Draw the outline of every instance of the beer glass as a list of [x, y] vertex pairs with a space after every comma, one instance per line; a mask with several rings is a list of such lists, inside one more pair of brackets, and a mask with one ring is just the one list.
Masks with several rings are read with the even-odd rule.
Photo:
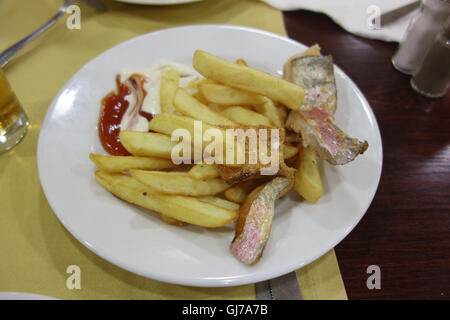
[[24, 136], [26, 134], [29, 123], [26, 114], [25, 114], [21, 105], [13, 91], [1, 68], [0, 69], [0, 153], [7, 151], [16, 145]]

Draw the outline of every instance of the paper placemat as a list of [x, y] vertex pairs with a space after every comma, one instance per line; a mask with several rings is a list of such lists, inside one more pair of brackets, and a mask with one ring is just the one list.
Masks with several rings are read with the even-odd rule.
[[[281, 12], [259, 1], [245, 0], [213, 0], [175, 6], [160, 7], [132, 5], [103, 0], [109, 10], [102, 13], [81, 4], [81, 30], [70, 30], [66, 28], [66, 18], [61, 19], [52, 29], [28, 47], [6, 66], [4, 71], [29, 117], [31, 125], [28, 133], [22, 142], [12, 150], [0, 156], [0, 201], [1, 205], [0, 224], [0, 291], [29, 292], [64, 299], [255, 299], [254, 285], [219, 288], [199, 288], [168, 284], [138, 276], [113, 265], [94, 254], [77, 241], [61, 224], [52, 211], [41, 188], [37, 171], [36, 156], [37, 142], [41, 124], [53, 98], [68, 79], [87, 62], [110, 47], [136, 36], [156, 30], [181, 25], [214, 23], [249, 26], [285, 35]], [[5, 31], [0, 39], [0, 46], [3, 50], [41, 25], [55, 13], [62, 1], [52, 0], [30, 1], [24, 0], [2, 0], [0, 4], [0, 28]], [[308, 299], [347, 298], [333, 249], [329, 254], [297, 272], [304, 296]], [[66, 283], [69, 276], [67, 269], [72, 264], [81, 268], [81, 289], [68, 290]]]

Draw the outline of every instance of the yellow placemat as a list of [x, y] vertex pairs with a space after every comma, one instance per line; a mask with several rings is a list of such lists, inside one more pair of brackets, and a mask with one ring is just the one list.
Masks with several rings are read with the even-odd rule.
[[[285, 35], [283, 20], [280, 12], [256, 0], [209, 0], [185, 5], [161, 7], [132, 5], [103, 0], [108, 8], [107, 12], [101, 13], [81, 4], [81, 30], [70, 30], [66, 28], [66, 17], [60, 20], [52, 29], [28, 47], [4, 69], [31, 122], [30, 130], [22, 142], [12, 150], [0, 156], [0, 291], [29, 292], [68, 299], [255, 299], [254, 285], [225, 288], [199, 288], [173, 285], [144, 278], [120, 269], [97, 256], [74, 239], [59, 222], [49, 206], [41, 188], [37, 171], [36, 156], [37, 143], [40, 127], [52, 99], [68, 79], [87, 62], [105, 50], [127, 39], [159, 29], [181, 25], [209, 23], [243, 25], [262, 29]], [[1, 0], [0, 5], [0, 29], [2, 33], [0, 48], [5, 48], [22, 38], [39, 26], [55, 13], [62, 1], [54, 0], [29, 1], [24, 0]], [[329, 254], [297, 272], [305, 299], [345, 299], [346, 295], [333, 249]], [[81, 290], [68, 290], [65, 284], [69, 274], [65, 271], [69, 265], [78, 265], [81, 270]]]

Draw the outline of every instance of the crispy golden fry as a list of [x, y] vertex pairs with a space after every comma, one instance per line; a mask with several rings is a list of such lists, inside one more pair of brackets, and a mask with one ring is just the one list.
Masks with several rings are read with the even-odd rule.
[[279, 117], [280, 120], [282, 124], [284, 124], [286, 120], [288, 113], [288, 109], [283, 105], [279, 103], [278, 102], [276, 106]]
[[123, 174], [108, 173], [103, 171], [97, 171], [94, 175], [100, 184], [116, 196], [126, 201], [157, 212], [177, 220], [196, 225], [207, 227], [220, 227], [236, 220], [238, 216], [238, 211], [231, 210], [205, 202], [193, 197], [168, 195], [155, 193], [149, 188], [143, 185], [130, 176]]
[[173, 104], [174, 99], [179, 83], [179, 75], [177, 71], [170, 69], [163, 74], [161, 79], [160, 88], [160, 96], [161, 112], [166, 113], [173, 113], [177, 110]]
[[192, 81], [186, 86], [186, 90], [190, 92], [195, 93], [199, 91], [198, 87], [200, 84], [207, 83], [215, 83], [214, 81], [204, 78], [199, 78], [197, 79]]
[[[195, 119], [189, 117], [172, 114], [159, 114], [152, 119], [149, 124], [149, 129], [158, 132], [166, 134], [170, 136], [174, 130], [181, 129], [187, 130], [190, 134], [191, 138], [195, 136], [194, 132], [195, 128]], [[228, 140], [237, 142], [236, 141], [235, 137], [226, 132], [226, 130], [217, 126], [211, 125], [200, 120], [202, 127], [202, 137], [207, 130], [212, 129], [218, 130], [223, 138], [223, 149], [224, 155], [226, 152], [226, 141]], [[235, 161], [239, 150], [241, 150], [245, 147], [236, 142], [234, 145], [234, 149]], [[213, 142], [204, 140], [202, 142], [202, 147], [205, 148]], [[191, 141], [192, 145], [195, 141]], [[234, 165], [231, 162], [230, 166]], [[202, 149], [202, 153], [204, 150]]]
[[280, 117], [279, 111], [272, 100], [266, 97], [262, 97], [264, 102], [263, 103], [258, 105], [254, 105], [255, 110], [266, 117], [266, 118], [270, 120], [272, 124], [273, 125], [280, 128], [284, 127], [283, 122]]
[[189, 174], [194, 178], [200, 180], [205, 180], [217, 178], [219, 177], [219, 172], [216, 164], [210, 164], [200, 163], [195, 165], [190, 169]]
[[215, 104], [216, 103], [210, 103], [208, 102], [207, 104], [209, 108], [210, 108], [215, 111], [219, 113], [223, 113], [221, 112], [224, 111], [227, 107], [227, 106]]
[[232, 211], [239, 210], [240, 206], [239, 204], [214, 196], [205, 196], [203, 197], [197, 197], [200, 201], [209, 203]]
[[302, 196], [308, 201], [314, 203], [318, 201], [323, 195], [323, 188], [320, 173], [317, 162], [317, 158], [316, 154], [312, 149], [308, 148], [304, 148], [300, 142], [299, 147], [299, 154], [296, 175], [295, 173], [294, 189]]
[[243, 59], [239, 58], [241, 59], [237, 59], [236, 61], [236, 64], [243, 66], [247, 66], [248, 68], [248, 66], [247, 62]]
[[222, 179], [199, 180], [192, 177], [189, 173], [183, 172], [169, 172], [157, 171], [135, 170], [130, 170], [131, 175], [138, 181], [148, 186], [157, 192], [167, 194], [174, 194], [192, 196], [200, 196], [213, 195], [221, 192], [229, 188], [231, 186]]
[[193, 65], [196, 70], [205, 77], [225, 84], [229, 86], [245, 90], [266, 96], [271, 99], [281, 102], [291, 109], [295, 110], [299, 110], [305, 94], [305, 90], [299, 86], [287, 81], [267, 73], [234, 63], [207, 53], [201, 50], [196, 50], [194, 54]]
[[[226, 132], [222, 128], [215, 126], [209, 124], [189, 117], [172, 114], [159, 114], [152, 119], [149, 124], [149, 129], [151, 130], [171, 136], [173, 131], [179, 129], [183, 129], [187, 130], [190, 134], [193, 141], [195, 126], [195, 121], [200, 121], [197, 123], [201, 123], [202, 129], [202, 137], [206, 130], [211, 129], [215, 129], [219, 130], [225, 136]], [[202, 147], [204, 147], [211, 142], [204, 142]]]
[[205, 122], [213, 125], [228, 126], [236, 126], [237, 124], [220, 114], [211, 109], [207, 106], [203, 104], [192, 96], [187, 93], [183, 88], [179, 88], [176, 93], [174, 100], [174, 104], [177, 110], [183, 114], [191, 117]]
[[187, 223], [173, 218], [167, 216], [159, 213], [157, 213], [161, 220], [167, 224], [175, 226], [183, 226], [187, 225]]
[[239, 204], [243, 203], [252, 190], [256, 188], [258, 186], [266, 182], [268, 180], [264, 179], [256, 179], [254, 180], [249, 180], [238, 184], [231, 187], [224, 192], [225, 197], [229, 200], [235, 203], [239, 203]]
[[[204, 97], [200, 91], [196, 91], [198, 92], [195, 92], [192, 96], [201, 103], [208, 106], [209, 107], [210, 107], [208, 102]], [[213, 107], [212, 110], [217, 111]]]
[[[266, 97], [260, 95], [219, 84], [211, 83], [203, 83], [199, 85], [199, 89], [202, 95], [208, 102], [223, 106], [253, 106], [256, 111], [269, 119], [271, 125], [278, 127], [283, 127], [283, 121], [281, 120], [279, 112], [273, 101]], [[238, 122], [233, 118], [229, 118], [236, 122]], [[222, 109], [226, 112], [227, 109]]]
[[244, 125], [251, 126], [266, 126], [271, 127], [271, 122], [266, 117], [258, 113], [248, 109], [238, 106], [233, 106], [224, 109], [221, 113], [226, 117], [237, 123]]
[[208, 102], [223, 105], [233, 106], [234, 105], [248, 105], [263, 104], [264, 100], [262, 96], [249, 92], [237, 89], [224, 85], [213, 83], [203, 83], [198, 86], [199, 90]]
[[176, 167], [177, 166], [171, 162], [173, 161], [166, 159], [145, 157], [125, 156], [113, 156], [93, 154], [92, 153], [88, 156], [95, 164], [99, 169], [110, 172], [123, 172], [127, 171], [131, 169], [142, 169], [157, 170]]
[[147, 132], [127, 131], [120, 131], [120, 139], [122, 144], [128, 152], [134, 155], [138, 156], [161, 157], [159, 158], [171, 159], [171, 153], [172, 149], [178, 142], [172, 142], [170, 138], [164, 134]]
[[285, 144], [283, 145], [284, 151], [284, 160], [289, 159], [295, 156], [298, 152], [298, 148]]

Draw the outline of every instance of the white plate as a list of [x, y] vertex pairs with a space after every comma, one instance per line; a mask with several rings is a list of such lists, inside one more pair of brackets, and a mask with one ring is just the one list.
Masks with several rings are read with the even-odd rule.
[[150, 5], [170, 5], [181, 4], [186, 3], [204, 1], [202, 0], [116, 0], [114, 1], [129, 3], [135, 4]]
[[366, 153], [344, 167], [323, 164], [324, 195], [317, 204], [302, 203], [294, 191], [278, 203], [271, 236], [261, 260], [256, 266], [247, 266], [238, 261], [229, 251], [229, 245], [235, 232], [230, 228], [208, 229], [192, 226], [181, 228], [166, 225], [155, 215], [116, 198], [100, 186], [94, 179], [95, 166], [88, 159], [89, 152], [104, 153], [98, 138], [97, 125], [100, 103], [103, 96], [115, 87], [115, 76], [122, 68], [144, 68], [159, 60], [171, 60], [191, 65], [194, 50], [201, 49], [231, 60], [242, 57], [253, 67], [281, 75], [283, 63], [293, 54], [303, 51], [307, 46], [274, 34], [249, 28], [211, 25], [172, 28], [146, 34], [120, 44], [100, 55], [87, 64], [70, 79], [54, 99], [42, 125], [37, 150], [38, 166], [42, 187], [53, 210], [62, 223], [80, 242], [100, 256], [114, 264], [140, 275], [166, 282], [196, 286], [230, 286], [257, 282], [285, 274], [313, 261], [337, 245], [357, 224], [371, 203], [380, 178], [382, 165], [382, 148], [380, 134], [375, 117], [367, 101], [351, 79], [339, 67], [335, 68], [338, 93], [337, 123], [349, 134], [369, 142], [369, 148]]
[[56, 298], [42, 295], [29, 293], [15, 292], [0, 292], [0, 300], [59, 300]]

